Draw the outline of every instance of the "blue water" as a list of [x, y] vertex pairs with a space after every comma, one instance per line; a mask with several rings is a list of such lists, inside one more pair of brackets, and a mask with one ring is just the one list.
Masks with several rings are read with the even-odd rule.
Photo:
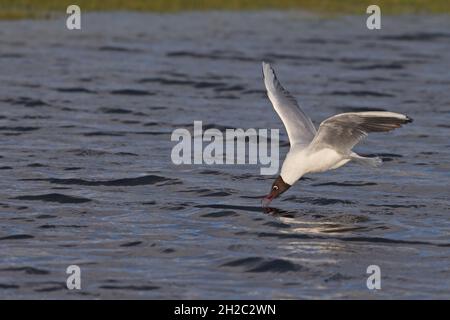
[[[383, 17], [381, 31], [367, 30], [364, 16], [329, 18], [297, 12], [225, 13], [209, 12], [162, 15], [122, 13], [83, 14], [82, 31], [67, 31], [64, 20], [0, 22], [0, 298], [72, 299], [85, 298], [202, 298], [206, 299], [275, 298], [448, 298], [450, 293], [450, 225], [449, 221], [450, 143], [450, 21], [447, 16], [417, 16]], [[275, 201], [270, 212], [262, 210], [259, 198], [268, 192], [274, 176], [260, 176], [258, 165], [172, 165], [170, 133], [178, 127], [192, 129], [193, 120], [200, 120], [209, 128], [281, 128], [282, 156], [289, 149], [285, 132], [264, 92], [260, 60], [272, 61], [283, 84], [298, 100], [316, 125], [329, 116], [345, 111], [386, 110], [408, 114], [415, 122], [389, 134], [373, 134], [355, 149], [358, 153], [382, 156], [385, 165], [371, 171], [352, 163], [332, 172], [308, 176]], [[69, 291], [66, 287], [66, 267], [74, 264], [82, 268], [82, 290]], [[367, 266], [376, 264], [381, 268], [382, 290], [367, 290]]]

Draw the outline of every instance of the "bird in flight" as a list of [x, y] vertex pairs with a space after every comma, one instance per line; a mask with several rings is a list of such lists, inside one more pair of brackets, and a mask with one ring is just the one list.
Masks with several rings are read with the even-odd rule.
[[272, 185], [270, 192], [262, 201], [263, 206], [267, 207], [273, 199], [285, 192], [305, 174], [323, 172], [341, 167], [350, 161], [354, 161], [365, 166], [376, 167], [382, 164], [382, 160], [378, 157], [363, 157], [352, 151], [353, 147], [371, 132], [385, 132], [393, 130], [413, 120], [407, 116], [399, 113], [379, 111], [353, 112], [338, 114], [323, 121], [317, 131], [311, 120], [299, 106], [295, 99], [288, 91], [283, 88], [270, 64], [262, 62], [264, 81], [268, 97], [277, 113], [281, 119], [286, 129], [290, 143], [290, 149], [285, 158], [279, 175]]

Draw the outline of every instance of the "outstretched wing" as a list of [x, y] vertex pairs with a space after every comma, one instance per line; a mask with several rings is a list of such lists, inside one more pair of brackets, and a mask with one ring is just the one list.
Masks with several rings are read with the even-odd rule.
[[286, 129], [290, 142], [291, 146], [295, 144], [308, 145], [313, 139], [316, 134], [316, 130], [311, 120], [301, 109], [292, 95], [286, 90], [282, 86], [278, 80], [274, 71], [270, 64], [264, 62], [262, 63], [263, 69], [264, 81], [268, 96], [274, 108], [281, 119]]
[[393, 130], [400, 127], [404, 124], [412, 122], [412, 119], [405, 115], [391, 112], [357, 112], [353, 113], [344, 113], [336, 115], [325, 120], [320, 125], [317, 134], [311, 144], [313, 147], [318, 148], [330, 147], [343, 153], [348, 153], [354, 146], [371, 132], [385, 132]]

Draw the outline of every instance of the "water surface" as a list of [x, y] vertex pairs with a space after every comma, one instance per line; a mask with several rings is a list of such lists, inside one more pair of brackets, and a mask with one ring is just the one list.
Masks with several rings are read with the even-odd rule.
[[[175, 298], [261, 298], [448, 298], [450, 293], [449, 247], [450, 117], [450, 21], [448, 17], [430, 16], [383, 17], [382, 31], [368, 31], [363, 17], [321, 18], [297, 12], [225, 13], [163, 15], [120, 13], [83, 15], [82, 32], [65, 30], [65, 20], [0, 22], [0, 142], [0, 298]], [[333, 172], [309, 176], [298, 183], [267, 211], [260, 209], [260, 197], [269, 190], [273, 177], [259, 175], [259, 166], [174, 166], [171, 161], [171, 132], [178, 127], [192, 129], [193, 120], [201, 120], [207, 128], [283, 128], [265, 95], [260, 68], [261, 59], [273, 62], [283, 84], [296, 96], [316, 125], [328, 116], [345, 111], [386, 110], [407, 114], [416, 122], [389, 134], [374, 134], [356, 150], [362, 154], [381, 156], [385, 165], [373, 171], [351, 164]], [[82, 291], [68, 291], [65, 286], [67, 265], [78, 264], [82, 270]], [[382, 271], [382, 291], [368, 291], [366, 268], [375, 263]], [[288, 149], [286, 133], [282, 129], [282, 156]]]

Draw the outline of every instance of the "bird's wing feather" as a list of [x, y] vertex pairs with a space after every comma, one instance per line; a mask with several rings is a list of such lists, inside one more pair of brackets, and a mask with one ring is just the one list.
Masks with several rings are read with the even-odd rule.
[[402, 114], [390, 112], [356, 112], [352, 113], [344, 113], [336, 115], [325, 120], [320, 125], [318, 131], [314, 139], [311, 143], [311, 147], [318, 148], [330, 147], [345, 154], [349, 153], [353, 147], [371, 132], [386, 132], [401, 127], [401, 125], [412, 121], [412, 119]]
[[293, 96], [286, 90], [282, 86], [278, 80], [274, 71], [270, 64], [263, 62], [263, 71], [264, 81], [268, 96], [274, 108], [281, 119], [286, 129], [290, 142], [291, 146], [295, 144], [308, 145], [313, 139], [316, 133], [316, 129], [310, 119], [299, 106]]

